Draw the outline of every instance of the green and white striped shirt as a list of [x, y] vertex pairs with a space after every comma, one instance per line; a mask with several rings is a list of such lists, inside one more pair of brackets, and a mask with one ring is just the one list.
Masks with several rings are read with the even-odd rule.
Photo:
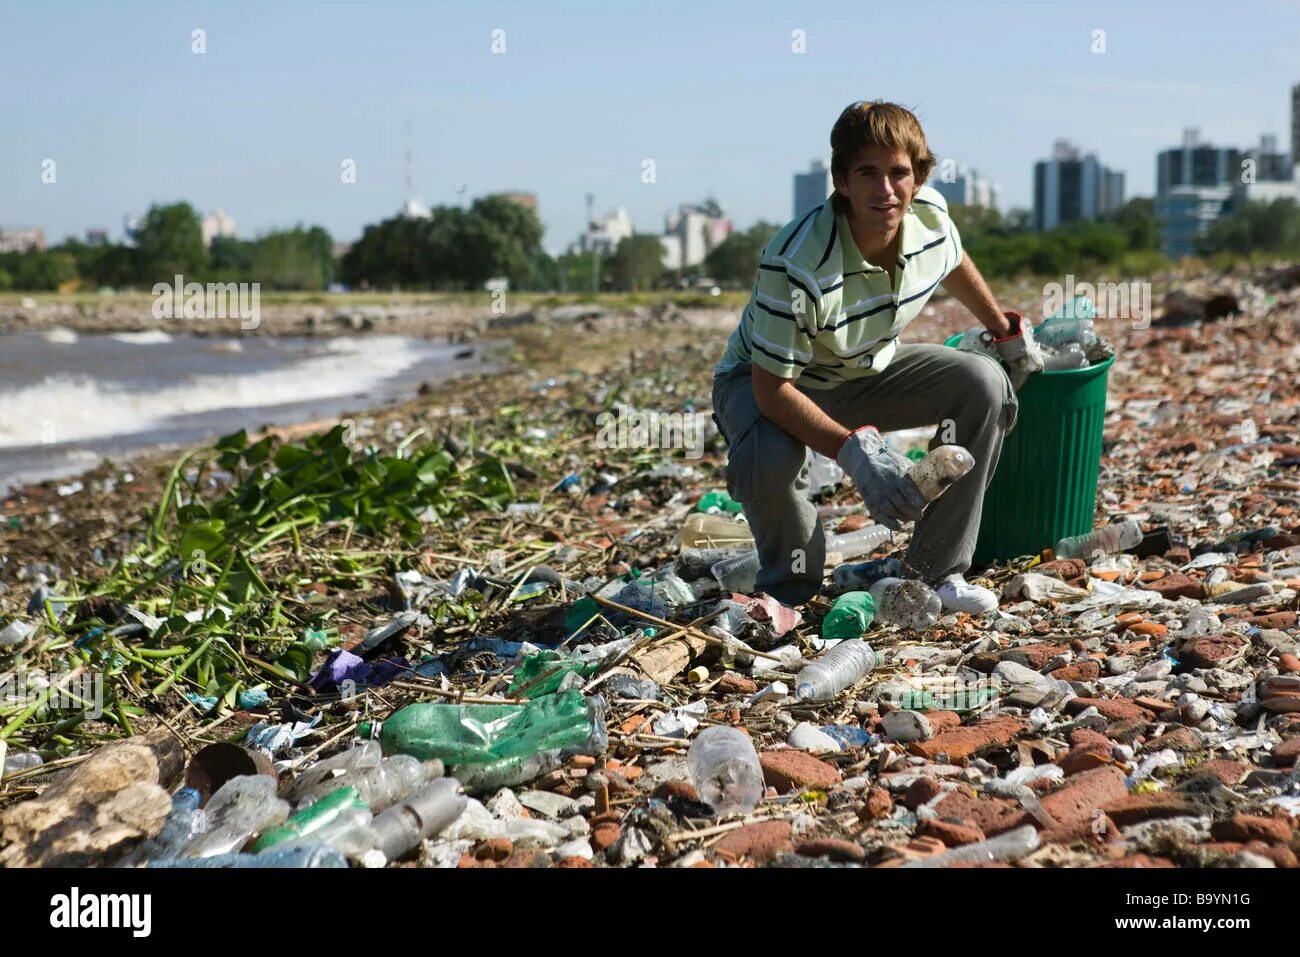
[[960, 237], [948, 214], [946, 202], [935, 189], [923, 185], [902, 219], [900, 249], [892, 287], [887, 271], [865, 260], [852, 237], [847, 217], [836, 213], [830, 198], [784, 226], [765, 246], [751, 297], [714, 373], [718, 375], [744, 363], [753, 363], [779, 377], [793, 379], [807, 389], [826, 389], [853, 378], [877, 374], [887, 366], [897, 349], [897, 335], [918, 314], [942, 279], [961, 263], [963, 252]]

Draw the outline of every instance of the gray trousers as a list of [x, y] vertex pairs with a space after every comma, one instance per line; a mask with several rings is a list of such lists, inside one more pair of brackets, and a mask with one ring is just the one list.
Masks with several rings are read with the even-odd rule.
[[[1015, 423], [1018, 401], [1006, 374], [996, 359], [934, 344], [902, 344], [885, 371], [822, 390], [799, 388], [827, 414], [848, 429], [872, 424], [883, 432], [938, 424], [940, 430], [930, 445], [957, 444], [972, 452], [976, 467], [934, 502], [915, 525], [905, 561], [918, 575], [934, 581], [953, 573], [964, 573], [970, 566], [981, 517], [983, 494], [995, 470], [1005, 436]], [[712, 392], [714, 415], [729, 446], [726, 480], [729, 494], [742, 505], [754, 535], [760, 560], [756, 588], [792, 606], [812, 599], [822, 586], [825, 555], [824, 534], [814, 506], [807, 500], [810, 449], [759, 413], [752, 389], [751, 370], [747, 364], [715, 377]]]

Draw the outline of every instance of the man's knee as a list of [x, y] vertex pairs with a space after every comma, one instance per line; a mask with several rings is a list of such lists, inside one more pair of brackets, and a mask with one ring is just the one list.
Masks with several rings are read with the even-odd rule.
[[760, 419], [748, 433], [742, 437], [730, 451], [726, 472], [729, 493], [737, 501], [743, 503], [752, 502], [789, 489], [802, 469], [807, 453], [806, 447], [767, 419]]
[[972, 353], [960, 353], [962, 358], [954, 368], [951, 378], [951, 398], [956, 409], [969, 413], [979, 410], [991, 410], [997, 423], [1004, 431], [1011, 428], [1017, 415], [1018, 401], [1010, 380], [1000, 363], [988, 357]]

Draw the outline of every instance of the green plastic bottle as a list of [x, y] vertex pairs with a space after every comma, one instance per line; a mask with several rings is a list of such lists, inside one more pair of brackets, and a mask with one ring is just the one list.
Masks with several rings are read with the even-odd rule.
[[371, 815], [369, 809], [354, 786], [345, 786], [331, 792], [279, 825], [264, 832], [255, 844], [253, 850], [259, 852], [279, 844], [321, 835], [325, 832], [348, 828], [369, 822]]
[[696, 508], [697, 512], [706, 512], [715, 507], [726, 513], [737, 514], [744, 510], [740, 503], [734, 501], [726, 491], [711, 491], [704, 494], [699, 501]]
[[566, 659], [556, 651], [546, 650], [533, 655], [526, 656], [516, 670], [507, 691], [510, 696], [517, 697], [521, 689], [524, 696], [531, 699], [554, 693], [569, 673], [576, 673], [584, 677], [593, 674], [597, 667], [597, 663]]
[[845, 639], [858, 638], [865, 634], [875, 617], [875, 604], [870, 594], [865, 591], [852, 591], [838, 597], [822, 622], [822, 637], [829, 639]]
[[407, 754], [423, 760], [441, 759], [447, 765], [481, 764], [512, 757], [526, 757], [550, 749], [569, 748], [596, 755], [609, 744], [605, 727], [605, 701], [598, 695], [587, 698], [579, 691], [573, 690], [538, 698], [525, 704], [459, 704], [432, 702], [417, 703], [401, 708], [376, 729], [384, 754]]

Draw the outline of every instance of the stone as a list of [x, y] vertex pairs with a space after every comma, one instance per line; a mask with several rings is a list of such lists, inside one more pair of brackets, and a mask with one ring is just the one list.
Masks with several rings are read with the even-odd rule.
[[714, 852], [725, 859], [737, 862], [747, 859], [755, 863], [766, 863], [780, 853], [794, 850], [791, 824], [786, 821], [771, 821], [746, 825], [728, 834], [713, 847]]
[[948, 819], [968, 827], [973, 827], [988, 835], [996, 834], [1015, 826], [1025, 817], [1019, 803], [1007, 799], [988, 797], [976, 798], [967, 789], [959, 788], [950, 792], [932, 806], [939, 819]]
[[503, 861], [510, 857], [513, 852], [513, 845], [510, 839], [505, 837], [494, 837], [484, 842], [475, 850], [474, 857], [479, 860]]
[[761, 752], [759, 758], [766, 783], [782, 793], [795, 789], [829, 790], [842, 781], [839, 770], [803, 751], [787, 750]]
[[677, 779], [660, 783], [651, 794], [652, 798], [660, 800], [680, 799], [694, 802], [699, 800], [697, 790], [691, 782]]
[[928, 719], [921, 713], [911, 710], [896, 710], [883, 715], [882, 722], [885, 734], [895, 741], [902, 743], [930, 740], [934, 735], [934, 731]]
[[591, 845], [596, 852], [603, 852], [616, 843], [623, 833], [619, 824], [611, 822], [604, 822], [593, 827], [590, 840]]
[[909, 810], [914, 810], [938, 796], [944, 790], [939, 781], [927, 775], [918, 778], [905, 789], [900, 802]]
[[752, 680], [739, 675], [729, 673], [724, 675], [714, 684], [714, 690], [723, 694], [735, 694], [754, 695], [758, 690], [758, 684]]
[[1272, 751], [1272, 755], [1275, 766], [1282, 768], [1293, 767], [1300, 756], [1300, 734], [1285, 740]]
[[1105, 805], [1103, 810], [1117, 826], [1123, 827], [1153, 819], [1204, 814], [1206, 810], [1203, 804], [1175, 792], [1164, 791], [1152, 793], [1129, 794]]
[[814, 753], [834, 753], [843, 750], [838, 742], [828, 734], [815, 725], [809, 722], [799, 722], [793, 729], [787, 739], [787, 744], [793, 748]]
[[1193, 752], [1199, 750], [1203, 747], [1202, 736], [1197, 730], [1185, 726], [1177, 727], [1146, 742], [1142, 746], [1142, 752], [1169, 749], [1181, 752]]
[[982, 841], [986, 838], [981, 830], [949, 821], [932, 819], [926, 819], [921, 822], [917, 829], [917, 834], [938, 838], [948, 847], [955, 847]]
[[858, 816], [864, 823], [889, 817], [893, 809], [893, 798], [885, 788], [874, 785], [868, 792], [865, 802], [858, 812]]

